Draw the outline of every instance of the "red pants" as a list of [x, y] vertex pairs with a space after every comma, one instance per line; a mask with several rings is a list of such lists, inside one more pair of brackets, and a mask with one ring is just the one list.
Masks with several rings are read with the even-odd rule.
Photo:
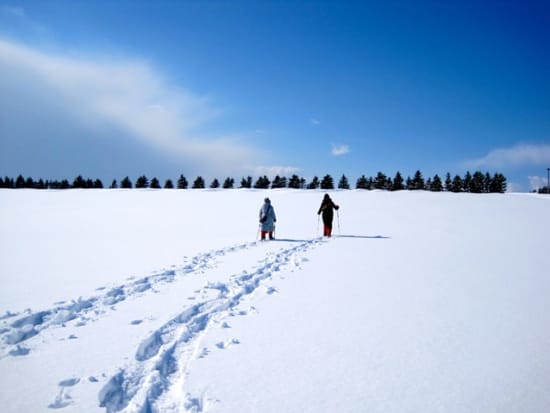
[[273, 234], [273, 232], [271, 231], [267, 232], [269, 231], [261, 231], [261, 240], [265, 240], [265, 237], [268, 232], [269, 236], [269, 239], [274, 239]]

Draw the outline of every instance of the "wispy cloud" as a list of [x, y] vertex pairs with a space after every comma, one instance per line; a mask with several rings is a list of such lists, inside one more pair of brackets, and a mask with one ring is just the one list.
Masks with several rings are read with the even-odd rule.
[[310, 120], [310, 124], [314, 126], [317, 126], [321, 124], [320, 120], [319, 120], [316, 118], [311, 118]]
[[492, 168], [500, 168], [508, 166], [543, 165], [550, 164], [550, 144], [535, 145], [531, 144], [519, 144], [509, 148], [499, 148], [492, 150], [484, 157], [464, 162], [466, 167], [471, 168], [489, 167]]
[[350, 151], [350, 149], [348, 145], [342, 144], [336, 145], [334, 144], [333, 143], [331, 152], [333, 156], [342, 156], [348, 154]]
[[264, 175], [270, 177], [274, 177], [278, 175], [287, 177], [300, 172], [300, 168], [293, 167], [289, 166], [260, 166], [255, 168], [253, 172], [255, 176], [262, 176]]
[[[171, 156], [195, 161], [199, 160], [208, 165], [226, 165], [234, 169], [243, 164], [250, 164], [257, 155], [253, 149], [241, 143], [239, 138], [233, 136], [208, 134], [208, 124], [218, 118], [223, 111], [215, 107], [208, 98], [191, 93], [176, 85], [170, 84], [149, 64], [143, 60], [121, 59], [83, 58], [42, 52], [16, 43], [0, 39], [0, 74], [4, 79], [17, 78], [21, 87], [42, 87], [53, 101], [62, 101], [72, 117], [77, 117], [89, 125], [109, 124], [140, 143]], [[0, 94], [0, 99], [11, 99], [4, 94]]]

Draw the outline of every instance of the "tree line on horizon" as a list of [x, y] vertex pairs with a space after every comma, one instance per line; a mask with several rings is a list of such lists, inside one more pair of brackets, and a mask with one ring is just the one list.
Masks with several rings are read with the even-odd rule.
[[[379, 171], [375, 177], [367, 177], [363, 175], [356, 180], [355, 189], [396, 191], [403, 190], [425, 190], [435, 192], [441, 192], [498, 193], [504, 193], [508, 187], [505, 176], [499, 173], [490, 174], [477, 171], [472, 174], [468, 171], [464, 176], [447, 174], [443, 180], [438, 174], [426, 179], [418, 169], [413, 177], [404, 178], [399, 171], [392, 178]], [[272, 189], [282, 188], [305, 189], [351, 189], [351, 184], [346, 176], [342, 175], [336, 184], [332, 175], [327, 174], [321, 179], [315, 175], [309, 183], [303, 178], [293, 174], [290, 178], [277, 175], [272, 181], [265, 175], [258, 177], [254, 182], [252, 176], [242, 177], [239, 188]], [[139, 176], [134, 184], [127, 175], [119, 183], [115, 178], [108, 188], [114, 189], [118, 188], [129, 189], [135, 188], [172, 189], [194, 189], [215, 188], [231, 189], [235, 188], [235, 179], [228, 177], [222, 183], [215, 177], [208, 186], [202, 176], [197, 176], [191, 184], [182, 173], [175, 183], [171, 179], [167, 179], [162, 186], [159, 180], [155, 177], [149, 180], [145, 175]], [[101, 189], [105, 187], [100, 179], [86, 179], [79, 175], [70, 183], [67, 179], [46, 181], [41, 178], [37, 181], [30, 177], [25, 178], [20, 174], [15, 180], [8, 177], [0, 178], [0, 188], [67, 189], [88, 189], [92, 188]]]

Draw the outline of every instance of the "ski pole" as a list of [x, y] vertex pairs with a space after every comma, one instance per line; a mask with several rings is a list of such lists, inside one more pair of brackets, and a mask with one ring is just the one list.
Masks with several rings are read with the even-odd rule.
[[337, 208], [336, 213], [337, 211], [337, 215], [338, 231], [338, 235], [341, 235], [340, 228], [339, 212]]

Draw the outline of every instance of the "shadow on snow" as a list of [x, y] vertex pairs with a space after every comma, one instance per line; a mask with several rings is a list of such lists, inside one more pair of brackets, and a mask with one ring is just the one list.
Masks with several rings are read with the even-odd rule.
[[380, 236], [382, 235], [373, 236], [353, 235], [334, 235], [335, 237], [340, 238], [347, 238], [366, 239], [389, 239], [392, 237]]

